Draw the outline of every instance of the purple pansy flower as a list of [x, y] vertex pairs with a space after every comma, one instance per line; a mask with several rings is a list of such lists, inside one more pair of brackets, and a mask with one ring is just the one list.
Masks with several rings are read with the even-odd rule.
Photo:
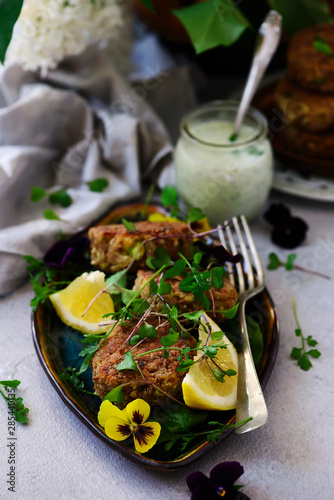
[[234, 488], [234, 482], [243, 474], [244, 469], [239, 462], [222, 462], [216, 466], [211, 470], [209, 478], [201, 472], [199, 471], [192, 473], [187, 477], [187, 484], [192, 493], [191, 500], [220, 500], [222, 497], [225, 500], [251, 500], [248, 496]]
[[274, 226], [271, 234], [271, 238], [274, 243], [283, 248], [290, 249], [295, 248], [304, 241], [309, 226], [300, 218], [291, 216], [290, 210], [281, 203], [277, 204], [272, 204], [264, 215], [265, 220]]
[[81, 236], [75, 235], [68, 238], [60, 240], [54, 243], [46, 252], [43, 258], [44, 262], [51, 267], [60, 269], [64, 267], [66, 263], [70, 260], [77, 260], [83, 256], [85, 252], [88, 248], [89, 242], [88, 238], [85, 236]]
[[222, 264], [229, 262], [236, 263], [241, 262], [241, 255], [239, 254], [233, 255], [226, 249], [221, 245], [213, 246], [208, 246], [198, 240], [195, 244], [198, 249], [202, 252], [208, 256], [215, 258]]

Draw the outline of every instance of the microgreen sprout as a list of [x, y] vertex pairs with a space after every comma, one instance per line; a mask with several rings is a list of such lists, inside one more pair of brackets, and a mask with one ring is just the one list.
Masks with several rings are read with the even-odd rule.
[[269, 262], [267, 266], [267, 270], [275, 270], [280, 267], [284, 267], [288, 272], [294, 269], [326, 279], [331, 281], [331, 277], [327, 275], [311, 270], [305, 268], [298, 265], [294, 263], [297, 257], [297, 253], [292, 253], [288, 255], [286, 262], [280, 260], [276, 253], [269, 253]]
[[[16, 397], [15, 391], [21, 382], [18, 380], [8, 380], [6, 381], [0, 381], [0, 393], [6, 402], [7, 403], [10, 415], [18, 422], [24, 424], [28, 422], [27, 414], [30, 410], [24, 406], [22, 397]], [[1, 388], [5, 389], [8, 392], [7, 397], [4, 393]]]
[[321, 354], [318, 349], [311, 349], [307, 350], [307, 347], [315, 347], [318, 343], [311, 335], [304, 337], [297, 315], [295, 299], [292, 303], [293, 312], [297, 327], [295, 330], [295, 335], [301, 339], [301, 347], [299, 348], [294, 347], [291, 352], [290, 357], [295, 360], [297, 360], [297, 363], [300, 368], [305, 371], [309, 370], [313, 366], [309, 358], [319, 358]]
[[60, 378], [64, 380], [69, 382], [74, 388], [82, 392], [95, 396], [97, 396], [98, 395], [94, 393], [85, 389], [85, 385], [83, 380], [80, 379], [80, 374], [75, 368], [67, 365], [65, 373], [60, 374]]

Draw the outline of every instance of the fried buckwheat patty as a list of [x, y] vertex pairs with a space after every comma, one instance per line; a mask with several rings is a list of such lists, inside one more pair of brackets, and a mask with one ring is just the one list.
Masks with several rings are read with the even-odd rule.
[[316, 93], [316, 92], [304, 90], [288, 80], [287, 78], [283, 78], [278, 84], [276, 92], [276, 98], [279, 106], [289, 122], [289, 123], [309, 132], [324, 132], [334, 127], [334, 94]]
[[[182, 393], [181, 384], [186, 372], [177, 372], [179, 351], [170, 351], [169, 357], [165, 358], [163, 351], [149, 353], [137, 359], [141, 371], [146, 381], [144, 381], [139, 372], [132, 370], [117, 370], [116, 366], [124, 359], [124, 355], [131, 346], [124, 344], [136, 325], [128, 323], [124, 326], [117, 325], [106, 341], [96, 352], [93, 356], [91, 362], [95, 392], [103, 399], [108, 392], [122, 384], [128, 384], [122, 387], [124, 395], [124, 403], [118, 406], [123, 407], [129, 402], [137, 398], [142, 398], [152, 406], [161, 405], [171, 401], [166, 394], [170, 395], [177, 399], [181, 399]], [[146, 322], [154, 326], [158, 332], [158, 336], [154, 339], [147, 338], [137, 346], [131, 347], [131, 351], [133, 358], [142, 353], [162, 347], [159, 338], [168, 334], [171, 326], [166, 320], [162, 324], [156, 316], [148, 316]], [[173, 347], [179, 348], [192, 347], [196, 344], [195, 338], [190, 336], [190, 339], [180, 339]], [[191, 358], [195, 355], [195, 351], [188, 353]], [[157, 390], [161, 389], [164, 393]]]
[[288, 77], [304, 88], [314, 90], [320, 92], [334, 92], [334, 57], [316, 49], [313, 45], [315, 41], [323, 41], [330, 49], [334, 55], [334, 28], [333, 24], [323, 24], [325, 25], [311, 27], [296, 34], [291, 41], [287, 54], [287, 61]]
[[[224, 275], [224, 286], [220, 289], [213, 288], [205, 293], [210, 303], [214, 298], [215, 308], [215, 316], [212, 311], [207, 311], [208, 315], [217, 322], [223, 321], [225, 317], [216, 311], [221, 311], [229, 309], [237, 303], [238, 295], [234, 287]], [[163, 296], [164, 300], [170, 305], [177, 305], [179, 312], [182, 313], [204, 309], [194, 298], [192, 292], [182, 292], [180, 289], [180, 282], [184, 279], [183, 277], [165, 278], [165, 282], [170, 283], [172, 287], [171, 293]], [[153, 272], [149, 270], [139, 270], [135, 281], [133, 289], [138, 290], [152, 277]], [[149, 297], [149, 285], [141, 291], [140, 297], [145, 299], [150, 303], [153, 301], [153, 297]], [[153, 310], [160, 311], [164, 303], [160, 298], [156, 302]], [[159, 283], [159, 276], [154, 280]]]
[[88, 233], [91, 249], [91, 264], [104, 271], [110, 271], [114, 272], [122, 270], [129, 266], [134, 259], [134, 268], [145, 267], [145, 263], [146, 259], [149, 255], [153, 255], [157, 247], [164, 247], [167, 251], [172, 259], [178, 258], [178, 252], [182, 252], [186, 257], [190, 257], [191, 233], [188, 225], [182, 222], [151, 222], [145, 221], [135, 223], [136, 232], [127, 230], [123, 224], [117, 224], [92, 227]]
[[287, 148], [296, 153], [321, 158], [334, 158], [334, 130], [322, 133], [310, 132], [300, 129], [292, 125], [290, 125], [285, 128], [284, 133], [285, 142]]

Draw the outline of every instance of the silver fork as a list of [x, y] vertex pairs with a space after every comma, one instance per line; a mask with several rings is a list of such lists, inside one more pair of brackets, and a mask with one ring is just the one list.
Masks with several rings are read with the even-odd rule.
[[251, 232], [244, 216], [234, 217], [230, 226], [226, 220], [224, 229], [220, 225], [218, 231], [221, 244], [233, 254], [240, 252], [243, 258], [243, 263], [227, 264], [230, 280], [237, 290], [239, 295], [239, 306], [238, 310], [239, 318], [240, 348], [238, 359], [238, 378], [236, 412], [236, 423], [252, 417], [250, 421], [241, 426], [236, 428], [235, 433], [242, 434], [255, 429], [265, 424], [268, 418], [268, 411], [256, 371], [250, 347], [245, 316], [245, 305], [248, 299], [264, 290], [264, 280], [262, 266]]

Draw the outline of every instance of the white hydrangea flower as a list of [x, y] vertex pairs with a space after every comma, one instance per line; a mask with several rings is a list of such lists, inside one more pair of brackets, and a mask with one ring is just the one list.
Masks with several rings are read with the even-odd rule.
[[18, 62], [26, 69], [34, 71], [38, 69], [45, 75], [48, 69], [53, 68], [66, 56], [78, 54], [85, 50], [89, 45], [101, 42], [108, 43], [116, 43], [128, 36], [124, 33], [127, 23], [126, 17], [130, 10], [131, 0], [25, 0], [19, 19], [15, 27], [14, 34], [7, 53], [6, 62]]

